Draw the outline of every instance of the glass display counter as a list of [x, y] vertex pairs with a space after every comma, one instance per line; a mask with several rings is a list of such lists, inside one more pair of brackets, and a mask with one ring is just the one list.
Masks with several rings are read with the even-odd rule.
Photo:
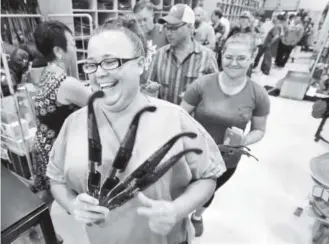
[[27, 188], [17, 177], [1, 164], [1, 243], [6, 244], [46, 244], [44, 243], [53, 244], [58, 243], [47, 205]]
[[33, 101], [33, 98], [36, 92], [34, 85], [30, 84], [26, 84], [17, 88], [15, 94], [4, 97], [1, 98], [1, 153], [1, 157], [5, 166], [26, 179], [33, 179], [32, 172], [32, 153], [35, 133], [36, 131], [36, 125]]

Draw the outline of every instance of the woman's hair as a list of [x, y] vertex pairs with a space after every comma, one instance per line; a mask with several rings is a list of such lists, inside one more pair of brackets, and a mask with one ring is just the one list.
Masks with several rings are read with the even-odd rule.
[[65, 32], [73, 33], [66, 25], [61, 22], [57, 21], [46, 21], [39, 24], [36, 28], [34, 32], [34, 37], [37, 48], [47, 61], [52, 61], [56, 58], [52, 48], [57, 47], [55, 46], [62, 48], [66, 53], [67, 49], [67, 40], [65, 34]]
[[133, 44], [135, 48], [135, 55], [140, 56], [146, 56], [147, 54], [147, 44], [146, 40], [141, 33], [142, 32], [137, 31], [137, 24], [135, 20], [127, 20], [129, 19], [122, 17], [117, 18], [119, 19], [114, 19], [106, 21], [103, 25], [100, 26], [93, 32], [92, 37], [104, 32], [113, 30], [120, 31], [128, 37]]
[[213, 13], [215, 16], [218, 16], [218, 18], [222, 18], [223, 17], [223, 13], [222, 13], [221, 9], [215, 9]]
[[233, 44], [242, 44], [248, 46], [250, 51], [252, 54], [253, 55], [257, 49], [254, 33], [236, 33], [227, 39], [225, 43], [223, 49], [223, 53], [227, 49], [228, 45]]

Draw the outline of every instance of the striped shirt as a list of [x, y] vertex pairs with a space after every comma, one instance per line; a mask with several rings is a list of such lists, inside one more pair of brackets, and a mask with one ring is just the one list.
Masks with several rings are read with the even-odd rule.
[[213, 73], [218, 72], [218, 65], [213, 51], [194, 41], [193, 44], [193, 49], [183, 61], [182, 64], [178, 61], [170, 45], [170, 44], [163, 47], [158, 50], [154, 58], [149, 71], [149, 80], [157, 82], [161, 84], [160, 93], [160, 98], [176, 104], [181, 103], [181, 98], [189, 85], [200, 76]]

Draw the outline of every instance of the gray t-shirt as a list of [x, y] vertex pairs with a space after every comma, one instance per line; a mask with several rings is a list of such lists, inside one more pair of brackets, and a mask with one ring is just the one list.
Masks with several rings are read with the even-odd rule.
[[[269, 97], [265, 89], [249, 79], [243, 90], [237, 94], [231, 96], [224, 93], [221, 88], [218, 80], [219, 78], [218, 73], [204, 76], [199, 78], [189, 86], [184, 96], [185, 102], [196, 107], [195, 112], [195, 118], [210, 134], [217, 144], [223, 144], [225, 132], [227, 128], [233, 126], [244, 130], [253, 116], [259, 117], [268, 115], [270, 111], [270, 104]], [[238, 158], [234, 161], [229, 163], [226, 162], [228, 169], [236, 166], [240, 158]]]

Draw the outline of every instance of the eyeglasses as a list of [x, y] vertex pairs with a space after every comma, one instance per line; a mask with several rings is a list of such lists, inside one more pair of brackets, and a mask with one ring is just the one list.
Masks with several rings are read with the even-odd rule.
[[236, 58], [232, 56], [227, 55], [226, 57], [225, 55], [223, 56], [224, 60], [225, 60], [229, 63], [232, 63], [235, 59], [236, 61], [236, 62], [240, 64], [244, 64], [248, 62], [251, 59], [244, 56], [237, 56]]
[[137, 57], [128, 59], [112, 58], [107, 58], [98, 63], [96, 63], [86, 62], [83, 66], [83, 71], [87, 74], [91, 74], [96, 72], [99, 66], [101, 66], [101, 68], [107, 71], [116, 69], [124, 64], [129, 61], [134, 60], [139, 58], [140, 57]]
[[183, 23], [183, 24], [176, 26], [171, 26], [165, 25], [164, 28], [168, 31], [175, 31], [182, 27], [186, 25], [186, 23]]

